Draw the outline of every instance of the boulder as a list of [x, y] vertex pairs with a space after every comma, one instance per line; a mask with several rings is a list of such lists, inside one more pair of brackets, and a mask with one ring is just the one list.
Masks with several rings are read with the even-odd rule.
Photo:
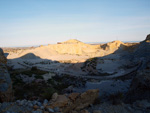
[[51, 98], [52, 101], [56, 101], [56, 100], [58, 96], [57, 92], [56, 94], [55, 92], [52, 96], [52, 100]]
[[78, 97], [80, 98], [77, 98], [72, 107], [73, 107], [77, 110], [83, 109], [84, 108], [90, 105], [91, 103], [92, 105], [99, 96], [99, 89], [92, 89], [90, 90], [89, 90], [83, 93]]
[[77, 100], [76, 99], [79, 95], [79, 93], [72, 93], [69, 95], [69, 99], [71, 99], [73, 101]]
[[52, 108], [59, 107], [63, 107], [67, 105], [69, 101], [69, 99], [64, 95], [58, 95], [56, 101], [55, 99], [55, 103], [54, 101], [51, 106]]
[[[58, 95], [58, 96], [55, 102], [51, 101], [51, 105], [46, 107], [48, 108], [52, 108], [59, 107], [62, 111], [64, 113], [70, 113], [74, 111], [74, 112], [77, 111], [79, 113], [78, 111], [79, 111], [85, 108], [86, 107], [87, 107], [95, 102], [95, 101], [99, 96], [99, 89], [93, 89], [89, 90], [85, 92], [80, 94], [78, 93], [73, 93], [67, 96], [65, 95]], [[88, 111], [84, 110], [83, 113], [88, 113]]]
[[12, 100], [13, 93], [12, 92], [12, 84], [9, 73], [8, 73], [6, 65], [7, 59], [5, 57], [2, 49], [0, 49], [0, 102], [2, 102], [6, 101], [7, 102]]

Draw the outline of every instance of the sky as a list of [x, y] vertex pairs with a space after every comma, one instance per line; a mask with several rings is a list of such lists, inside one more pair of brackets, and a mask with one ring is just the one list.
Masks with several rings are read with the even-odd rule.
[[150, 0], [0, 0], [0, 47], [8, 47], [29, 46], [51, 44], [64, 41], [71, 39], [75, 39], [79, 40], [83, 42], [108, 42], [116, 40], [127, 41], [141, 41], [145, 39], [146, 35], [150, 34]]

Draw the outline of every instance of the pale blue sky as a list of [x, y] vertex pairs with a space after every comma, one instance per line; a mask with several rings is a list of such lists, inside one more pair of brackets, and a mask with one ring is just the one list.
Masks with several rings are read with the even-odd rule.
[[145, 39], [146, 35], [150, 33], [150, 0], [0, 0], [0, 47], [13, 46], [22, 46], [48, 44], [55, 43], [68, 40], [69, 39], [77, 39], [84, 42], [106, 42], [115, 40], [128, 41], [140, 41]]

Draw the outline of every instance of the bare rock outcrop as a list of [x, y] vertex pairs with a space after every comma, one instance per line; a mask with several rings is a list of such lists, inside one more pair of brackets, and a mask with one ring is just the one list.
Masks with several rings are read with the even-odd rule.
[[5, 57], [2, 49], [0, 49], [0, 102], [8, 101], [6, 102], [11, 101], [12, 97], [12, 85], [9, 73], [8, 73], [6, 65], [7, 59]]
[[125, 48], [125, 44], [122, 42], [118, 40], [111, 42], [105, 44], [101, 46], [105, 51], [107, 51], [108, 54], [115, 52], [116, 50], [123, 49], [124, 46]]
[[90, 90], [89, 90], [85, 92], [80, 94], [81, 93], [71, 93], [71, 94], [67, 96], [68, 95], [58, 95], [56, 100], [55, 101], [51, 100], [51, 104], [49, 106], [45, 106], [48, 108], [52, 108], [59, 107], [63, 113], [71, 113], [73, 111], [78, 111], [78, 112], [86, 107], [90, 106], [89, 105], [94, 103], [95, 101], [99, 96], [99, 89], [92, 89]]
[[6, 64], [7, 62], [7, 61], [6, 57], [5, 57], [2, 49], [0, 47], [0, 63]]
[[145, 42], [150, 42], [150, 34], [148, 35], [147, 36], [145, 40]]
[[100, 50], [100, 45], [94, 45], [86, 44], [77, 40], [73, 39], [63, 42], [58, 43], [60, 44], [50, 45], [48, 46], [55, 51], [60, 54], [64, 54], [77, 55], [86, 55], [90, 53], [94, 53], [98, 51], [99, 48]]

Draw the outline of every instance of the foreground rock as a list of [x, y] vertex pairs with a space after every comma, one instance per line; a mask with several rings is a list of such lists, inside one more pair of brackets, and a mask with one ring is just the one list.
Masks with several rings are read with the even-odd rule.
[[11, 100], [12, 98], [12, 85], [9, 73], [8, 72], [6, 66], [7, 59], [5, 57], [2, 49], [0, 49], [0, 102], [2, 102], [7, 101], [7, 102]]
[[73, 111], [78, 111], [78, 112], [86, 107], [87, 107], [95, 102], [96, 98], [97, 99], [99, 95], [99, 90], [97, 89], [92, 89], [80, 94], [78, 93], [73, 93], [67, 96], [68, 95], [58, 95], [56, 99], [57, 100], [51, 100], [51, 104], [49, 106], [45, 106], [48, 108], [46, 109], [50, 108], [55, 109], [53, 108], [59, 107], [62, 112], [65, 113], [69, 113]]
[[92, 89], [85, 92], [80, 94], [81, 93], [72, 93], [68, 95], [59, 95], [55, 93], [54, 94], [52, 97], [53, 98], [49, 101], [45, 99], [43, 102], [36, 100], [32, 101], [24, 99], [25, 100], [18, 100], [15, 102], [6, 102], [0, 103], [0, 112], [13, 112], [17, 113], [21, 111], [22, 113], [24, 110], [24, 113], [90, 113], [85, 108], [90, 106], [88, 105], [92, 105], [99, 96], [99, 90], [97, 89]]
[[7, 62], [7, 61], [6, 57], [5, 57], [2, 49], [0, 47], [0, 63], [6, 64]]
[[114, 105], [107, 103], [103, 103], [100, 105], [95, 106], [90, 110], [88, 111], [91, 111], [93, 113], [150, 113], [150, 108], [149, 110], [150, 103], [145, 100], [141, 100], [143, 101], [138, 101], [132, 104], [125, 104], [123, 103], [118, 105]]
[[135, 63], [136, 62], [139, 62], [140, 64], [140, 65], [135, 76], [132, 81], [130, 88], [125, 99], [126, 102], [128, 103], [132, 103], [136, 101], [137, 100], [141, 100], [143, 99], [150, 100], [150, 42], [149, 44], [150, 40], [150, 35], [147, 35], [146, 39], [140, 43], [140, 44], [136, 50], [135, 50], [133, 59]]
[[138, 72], [136, 76], [132, 81], [130, 89], [127, 95], [125, 100], [127, 100], [125, 101], [131, 103], [137, 100], [141, 100], [143, 99], [150, 100], [150, 71], [149, 69], [145, 69], [145, 70]]

